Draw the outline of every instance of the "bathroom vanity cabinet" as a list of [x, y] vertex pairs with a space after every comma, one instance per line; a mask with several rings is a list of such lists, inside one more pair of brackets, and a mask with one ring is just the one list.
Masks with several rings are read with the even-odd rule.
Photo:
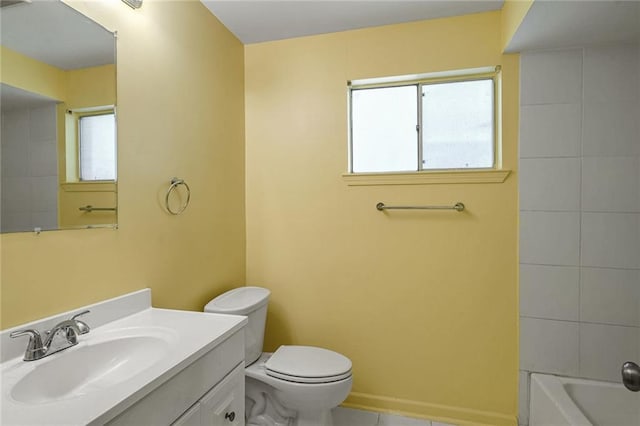
[[106, 424], [112, 426], [166, 425], [185, 426], [235, 426], [244, 425], [244, 337], [242, 329], [236, 333], [147, 395], [111, 421]]
[[185, 413], [177, 420], [171, 426], [231, 426], [244, 425], [244, 363], [237, 366], [228, 376], [205, 395]]

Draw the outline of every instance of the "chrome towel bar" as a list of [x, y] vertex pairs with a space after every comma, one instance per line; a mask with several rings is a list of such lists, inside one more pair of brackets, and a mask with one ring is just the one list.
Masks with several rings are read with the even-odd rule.
[[94, 211], [114, 211], [118, 210], [114, 207], [94, 207], [90, 205], [85, 205], [87, 206], [79, 207], [80, 212], [81, 211], [91, 212]]
[[465, 210], [465, 206], [462, 202], [458, 202], [451, 206], [388, 206], [381, 202], [376, 204], [376, 209], [380, 211], [396, 209], [401, 210], [456, 210], [457, 212], [461, 212]]

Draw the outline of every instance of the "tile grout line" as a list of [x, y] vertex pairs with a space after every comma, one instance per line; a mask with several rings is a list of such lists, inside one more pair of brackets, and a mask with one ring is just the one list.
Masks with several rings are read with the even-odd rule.
[[584, 76], [585, 70], [584, 64], [585, 60], [585, 50], [584, 46], [581, 50], [581, 97], [580, 106], [581, 110], [580, 119], [580, 170], [579, 205], [580, 209], [579, 216], [579, 242], [578, 262], [579, 266], [578, 271], [578, 337], [577, 359], [578, 363], [577, 368], [577, 374], [580, 375], [582, 369], [581, 367], [582, 361], [581, 357], [582, 305], [582, 284], [583, 279], [582, 274], [583, 249], [582, 244], [582, 228], [584, 200], [583, 199], [583, 189], [584, 179], [583, 175], [584, 165], [584, 118], [585, 80]]
[[596, 269], [612, 270], [633, 271], [640, 271], [640, 268], [636, 268], [608, 266], [586, 265], [582, 266], [577, 264], [571, 265], [563, 264], [541, 263], [524, 262], [520, 262], [519, 265], [534, 266], [550, 267], [567, 268], [575, 268]]
[[591, 321], [571, 320], [554, 318], [542, 317], [527, 315], [521, 315], [518, 317], [522, 318], [546, 321], [560, 322], [578, 324], [584, 324], [597, 325], [617, 327], [622, 327], [640, 329], [640, 325], [634, 325], [613, 323], [599, 322]]

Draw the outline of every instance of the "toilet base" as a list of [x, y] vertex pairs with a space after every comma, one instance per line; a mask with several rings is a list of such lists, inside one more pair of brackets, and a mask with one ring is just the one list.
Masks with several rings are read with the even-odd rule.
[[[331, 410], [324, 411], [297, 413], [290, 413], [294, 415], [290, 417], [283, 417], [277, 414], [275, 415], [264, 412], [260, 414], [252, 416], [247, 412], [248, 417], [246, 426], [334, 426]], [[254, 401], [246, 401], [251, 403]]]
[[246, 421], [246, 426], [333, 426], [333, 420], [331, 410], [311, 410], [295, 411], [283, 406], [276, 396], [269, 390], [267, 386], [252, 379], [248, 379], [245, 389], [246, 393], [245, 399]]

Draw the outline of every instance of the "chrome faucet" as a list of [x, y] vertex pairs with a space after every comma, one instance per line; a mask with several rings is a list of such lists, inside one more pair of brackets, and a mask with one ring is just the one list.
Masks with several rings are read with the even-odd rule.
[[37, 330], [29, 329], [12, 332], [9, 337], [14, 338], [26, 335], [30, 336], [29, 342], [26, 349], [24, 357], [24, 361], [31, 361], [40, 359], [52, 354], [76, 345], [78, 342], [77, 336], [90, 332], [90, 327], [84, 322], [76, 318], [91, 312], [87, 310], [74, 315], [71, 319], [65, 320], [56, 325], [51, 330], [44, 332], [45, 338], [44, 343], [41, 334]]

